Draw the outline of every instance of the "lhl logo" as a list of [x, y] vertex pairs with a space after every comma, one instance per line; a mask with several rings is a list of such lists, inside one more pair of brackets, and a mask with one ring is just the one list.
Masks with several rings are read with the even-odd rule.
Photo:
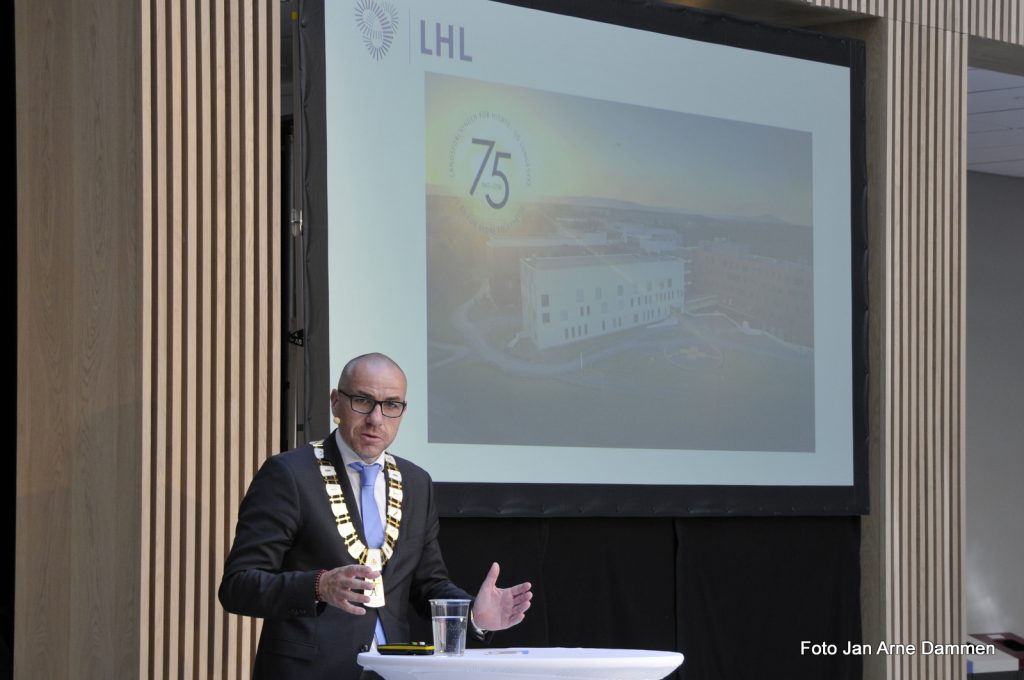
[[362, 35], [365, 46], [374, 59], [380, 61], [386, 55], [394, 40], [398, 25], [398, 12], [390, 2], [384, 1], [379, 3], [375, 0], [359, 0], [355, 7], [355, 14], [356, 24]]
[[[434, 22], [433, 31], [429, 31], [426, 20], [420, 19], [420, 54], [442, 56], [446, 47], [447, 59], [455, 59], [456, 45], [460, 61], [472, 62], [473, 57], [466, 52], [465, 27], [459, 26], [456, 40], [455, 27], [451, 24], [443, 25], [439, 22]], [[432, 42], [428, 43], [432, 38]]]

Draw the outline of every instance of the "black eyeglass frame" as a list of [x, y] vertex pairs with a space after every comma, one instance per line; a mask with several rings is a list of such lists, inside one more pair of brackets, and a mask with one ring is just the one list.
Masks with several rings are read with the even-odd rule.
[[[349, 394], [339, 389], [336, 391], [349, 399], [350, 410], [364, 415], [369, 414], [379, 407], [382, 416], [388, 418], [398, 418], [402, 416], [407, 407], [407, 402], [392, 399], [384, 400], [377, 400], [361, 395], [355, 395]], [[383, 404], [397, 404], [401, 405], [400, 411], [395, 415], [390, 415], [384, 412]], [[356, 408], [353, 400], [358, 399], [373, 403], [369, 410], [363, 411]]]

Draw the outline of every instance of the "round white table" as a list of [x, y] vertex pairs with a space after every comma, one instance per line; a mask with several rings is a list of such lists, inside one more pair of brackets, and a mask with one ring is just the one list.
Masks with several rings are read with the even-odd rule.
[[400, 655], [381, 655], [375, 651], [360, 653], [357, 660], [364, 668], [374, 671], [388, 680], [662, 680], [683, 663], [683, 655], [676, 652], [618, 649], [576, 648], [510, 648], [506, 649], [468, 649], [463, 657]]

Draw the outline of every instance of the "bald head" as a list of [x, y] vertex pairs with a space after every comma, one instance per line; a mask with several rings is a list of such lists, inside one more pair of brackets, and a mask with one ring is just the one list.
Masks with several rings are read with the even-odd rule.
[[348, 391], [350, 387], [353, 376], [360, 367], [371, 369], [391, 368], [397, 370], [401, 375], [404, 381], [406, 376], [404, 372], [398, 364], [388, 356], [382, 353], [373, 352], [358, 356], [352, 359], [346, 364], [341, 373], [338, 384], [338, 389], [344, 391]]

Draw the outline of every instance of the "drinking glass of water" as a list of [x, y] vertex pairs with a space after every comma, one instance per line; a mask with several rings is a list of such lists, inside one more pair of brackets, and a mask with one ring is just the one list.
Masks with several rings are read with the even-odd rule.
[[454, 656], [460, 656], [464, 654], [470, 600], [464, 599], [430, 599], [432, 619], [434, 650], [435, 655]]

